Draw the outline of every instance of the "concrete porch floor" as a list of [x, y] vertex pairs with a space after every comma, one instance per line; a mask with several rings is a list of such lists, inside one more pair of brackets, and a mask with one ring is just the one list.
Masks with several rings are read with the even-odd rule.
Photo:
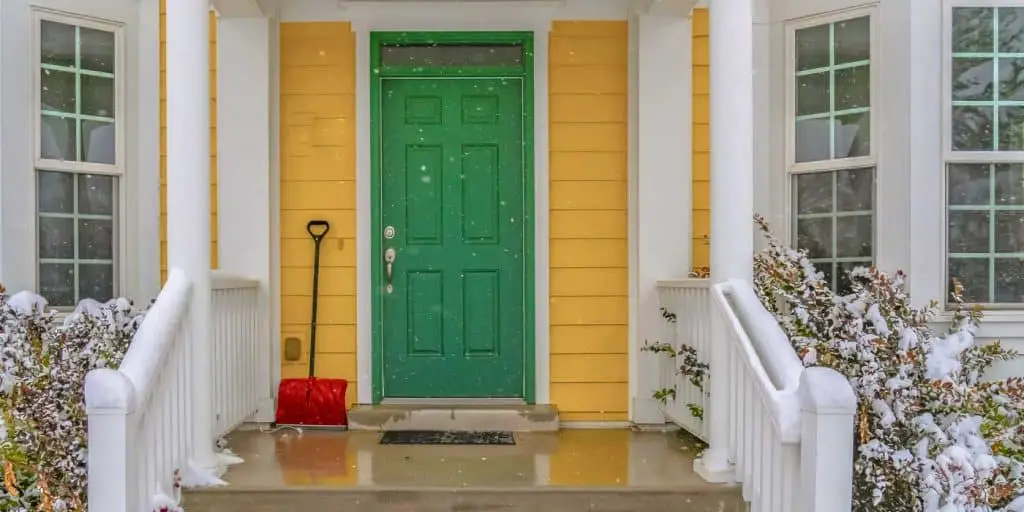
[[648, 432], [625, 430], [573, 430], [516, 433], [516, 446], [426, 446], [382, 445], [378, 443], [381, 433], [356, 431], [340, 432], [305, 430], [301, 435], [292, 430], [282, 430], [271, 434], [249, 431], [235, 432], [228, 439], [229, 447], [246, 462], [231, 468], [224, 479], [234, 487], [414, 487], [434, 488], [503, 487], [628, 487], [686, 489], [717, 489], [694, 473], [691, 467], [698, 448], [682, 439], [674, 432]]
[[189, 493], [186, 497], [189, 512], [243, 510], [297, 510], [300, 502], [319, 510], [413, 511], [529, 511], [544, 510], [577, 511], [737, 511], [745, 509], [736, 487], [708, 484], [691, 470], [697, 448], [674, 433], [627, 430], [571, 430], [515, 433], [516, 446], [431, 446], [379, 445], [380, 432], [354, 431], [345, 432], [281, 430], [272, 434], [250, 431], [235, 432], [228, 439], [229, 447], [246, 462], [230, 469], [224, 478], [230, 486]]

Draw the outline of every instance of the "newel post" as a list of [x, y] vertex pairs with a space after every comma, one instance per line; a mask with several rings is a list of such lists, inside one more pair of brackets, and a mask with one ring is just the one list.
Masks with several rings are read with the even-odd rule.
[[798, 512], [835, 512], [850, 511], [852, 506], [855, 416], [857, 405], [856, 397], [846, 377], [832, 369], [821, 367], [807, 368], [800, 377], [799, 392], [801, 406], [800, 473], [798, 501]]
[[84, 394], [88, 419], [88, 461], [88, 509], [106, 512], [136, 512], [140, 509], [136, 493], [135, 468], [130, 465], [134, 460], [134, 440], [135, 390], [129, 379], [117, 370], [99, 369], [89, 372], [86, 377]]

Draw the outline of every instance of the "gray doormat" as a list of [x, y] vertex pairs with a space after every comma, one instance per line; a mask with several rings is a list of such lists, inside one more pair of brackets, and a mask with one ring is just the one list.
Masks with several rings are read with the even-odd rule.
[[478, 431], [474, 432], [462, 431], [387, 431], [381, 436], [380, 444], [385, 445], [516, 445], [513, 433], [505, 431]]

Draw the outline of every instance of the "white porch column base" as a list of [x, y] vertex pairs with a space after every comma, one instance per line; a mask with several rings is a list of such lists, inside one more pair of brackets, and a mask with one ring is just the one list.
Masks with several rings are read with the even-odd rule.
[[229, 18], [221, 16], [218, 20], [218, 153], [218, 207], [219, 263], [222, 270], [260, 281], [259, 299], [261, 314], [260, 345], [264, 350], [258, 355], [262, 369], [260, 387], [262, 397], [254, 421], [271, 423], [275, 417], [273, 372], [272, 319], [277, 317], [271, 314], [271, 152], [271, 21], [267, 18]]
[[638, 350], [647, 341], [654, 342], [662, 335], [657, 280], [686, 277], [690, 267], [691, 197], [691, 21], [689, 17], [667, 14], [638, 14], [633, 22], [637, 30], [637, 114], [638, 200], [636, 233], [638, 238], [637, 355], [633, 376], [634, 386], [633, 422], [642, 424], [665, 423], [660, 403], [652, 395], [660, 386], [664, 356]]
[[[711, 171], [711, 278], [715, 283], [738, 278], [752, 283], [753, 237], [753, 119], [754, 115], [753, 96], [753, 12], [751, 0], [716, 0], [710, 4]], [[721, 341], [726, 339], [725, 327], [716, 316], [711, 322], [712, 352], [710, 367], [710, 392], [711, 406], [708, 411], [709, 448], [694, 467], [706, 478], [715, 479], [733, 472], [728, 457], [728, 434], [730, 419], [728, 415], [728, 397], [727, 348]]]
[[193, 283], [192, 296], [188, 319], [190, 331], [191, 389], [189, 400], [191, 405], [192, 460], [202, 468], [217, 469], [218, 462], [214, 454], [214, 431], [212, 393], [211, 347], [212, 331], [210, 313], [211, 305], [210, 266], [211, 260], [210, 205], [210, 153], [209, 0], [175, 0], [167, 4], [166, 24], [167, 72], [167, 144], [168, 266], [181, 268]]

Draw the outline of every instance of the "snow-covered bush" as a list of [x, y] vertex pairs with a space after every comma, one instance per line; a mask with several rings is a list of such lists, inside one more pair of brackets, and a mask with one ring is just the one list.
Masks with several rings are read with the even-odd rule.
[[125, 299], [116, 299], [104, 304], [89, 300], [83, 301], [73, 313], [61, 322], [40, 297], [24, 291], [9, 298], [0, 287], [0, 409], [0, 459], [3, 465], [3, 484], [0, 488], [0, 511], [44, 511], [84, 510], [86, 501], [87, 459], [87, 421], [83, 393], [85, 376], [92, 369], [118, 366], [132, 338], [141, 323], [144, 314]]
[[851, 291], [846, 295], [837, 295], [803, 252], [792, 249], [773, 237], [766, 222], [758, 216], [757, 221], [768, 242], [768, 248], [755, 256], [755, 287], [762, 302], [774, 314], [806, 365], [831, 367], [848, 377], [860, 403], [855, 432], [854, 511], [945, 512], [1024, 511], [1024, 416], [1024, 381], [1018, 378], [990, 381], [982, 380], [983, 374], [994, 362], [1016, 358], [1018, 354], [995, 343], [980, 345], [973, 342], [981, 316], [981, 309], [964, 307], [958, 291], [950, 298], [952, 322], [947, 332], [935, 332], [931, 325], [941, 311], [937, 302], [914, 308], [904, 286], [905, 275], [899, 272], [890, 276], [874, 268], [860, 268], [850, 272]]

